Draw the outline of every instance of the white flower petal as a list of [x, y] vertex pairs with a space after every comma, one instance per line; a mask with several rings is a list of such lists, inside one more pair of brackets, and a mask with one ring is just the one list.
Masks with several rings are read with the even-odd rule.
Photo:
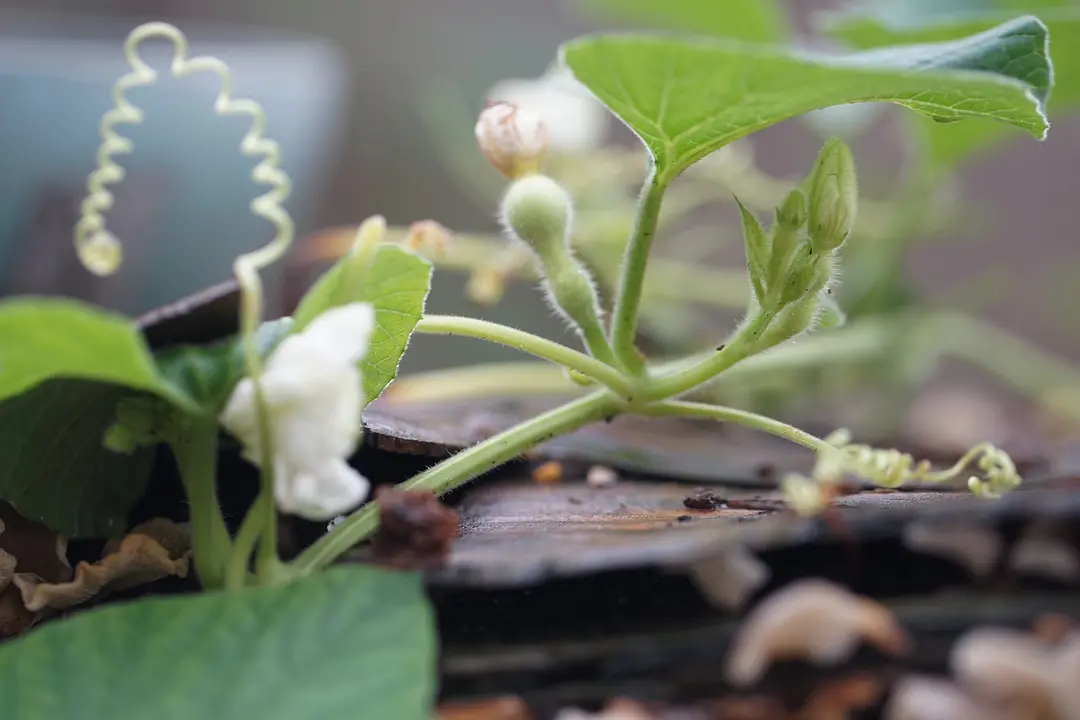
[[[347, 464], [361, 433], [360, 417], [364, 402], [360, 370], [356, 367], [365, 354], [375, 325], [375, 311], [369, 304], [357, 303], [327, 310], [302, 331], [284, 339], [265, 364], [261, 385], [268, 409], [275, 476], [275, 496], [282, 511], [320, 520], [332, 517], [361, 503], [368, 491], [368, 482]], [[238, 383], [219, 420], [244, 446], [244, 457], [258, 466], [261, 461], [254, 386], [249, 377]]]
[[323, 521], [352, 510], [366, 498], [370, 486], [366, 479], [342, 460], [333, 459], [315, 470], [290, 476], [286, 473], [275, 481], [275, 493], [278, 506], [284, 512], [300, 516], [313, 521]]

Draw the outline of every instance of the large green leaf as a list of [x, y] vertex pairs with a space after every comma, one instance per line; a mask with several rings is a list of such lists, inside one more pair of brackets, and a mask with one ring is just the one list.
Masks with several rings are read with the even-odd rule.
[[784, 8], [775, 0], [577, 0], [576, 4], [591, 15], [622, 19], [652, 28], [673, 29], [755, 42], [781, 42], [788, 33]]
[[336, 568], [287, 586], [146, 600], [94, 610], [46, 626], [0, 647], [0, 684], [3, 688], [3, 717], [8, 720], [190, 720], [194, 718], [257, 718], [261, 720], [295, 720], [299, 718], [372, 718], [400, 720], [430, 720], [435, 686], [436, 652], [433, 619], [418, 576], [354, 566]]
[[114, 537], [125, 529], [128, 512], [142, 495], [150, 470], [153, 451], [145, 447], [130, 455], [112, 453], [102, 447], [102, 437], [115, 418], [116, 402], [133, 391], [114, 385], [76, 379], [52, 379], [0, 404], [0, 496], [25, 517], [38, 521], [70, 537]]
[[[825, 25], [830, 34], [856, 48], [870, 48], [899, 43], [918, 43], [946, 41], [987, 30], [1011, 15], [1000, 11], [942, 18], [932, 24], [919, 26], [894, 24], [877, 15], [845, 15], [833, 17]], [[1054, 86], [1047, 104], [1050, 113], [1055, 116], [1080, 108], [1080, 8], [1075, 7], [1040, 10], [1040, 18], [1048, 27], [1053, 40]], [[922, 123], [932, 159], [943, 166], [951, 166], [1014, 135], [1003, 125], [984, 120], [958, 126]]]
[[376, 311], [376, 325], [367, 354], [361, 364], [365, 395], [369, 403], [377, 398], [396, 375], [399, 364], [413, 330], [422, 316], [432, 277], [432, 265], [427, 260], [396, 245], [382, 244], [376, 250], [368, 267], [358, 269], [350, 255], [342, 258], [315, 283], [302, 300], [295, 313], [296, 326], [299, 330], [325, 309], [354, 302], [372, 303]]
[[0, 302], [0, 401], [20, 394], [49, 379], [63, 377], [98, 381], [150, 392], [189, 410], [198, 409], [189, 396], [172, 385], [161, 375], [139, 330], [130, 320], [75, 301], [40, 298], [28, 299], [20, 298]]
[[704, 40], [642, 35], [596, 35], [578, 39], [563, 46], [561, 56], [579, 80], [640, 136], [656, 160], [659, 183], [666, 183], [691, 164], [740, 137], [811, 110], [847, 103], [888, 101], [907, 106], [939, 121], [986, 117], [1014, 125], [1042, 139], [1048, 127], [1042, 104], [1051, 83], [1046, 27], [1036, 18], [1025, 17], [958, 41], [892, 48], [843, 56], [815, 55], [723, 40]]

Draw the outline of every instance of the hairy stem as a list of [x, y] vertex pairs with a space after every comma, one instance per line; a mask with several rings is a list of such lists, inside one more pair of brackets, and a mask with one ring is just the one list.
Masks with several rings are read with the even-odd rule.
[[577, 371], [607, 387], [622, 397], [630, 393], [630, 383], [618, 370], [592, 357], [559, 344], [524, 331], [477, 319], [452, 316], [426, 316], [420, 320], [415, 329], [417, 333], [441, 335], [454, 335], [481, 339], [513, 348]]
[[[444, 461], [401, 485], [404, 490], [428, 490], [440, 496], [518, 456], [527, 450], [553, 437], [570, 432], [599, 419], [615, 414], [624, 408], [624, 403], [605, 389], [590, 394], [537, 416], [490, 438]], [[332, 562], [355, 545], [369, 537], [379, 526], [377, 503], [369, 503], [317, 541], [293, 561], [292, 568], [297, 574], [305, 574]]]
[[825, 441], [794, 427], [762, 415], [729, 407], [686, 401], [662, 401], [635, 410], [635, 413], [650, 416], [674, 416], [698, 418], [733, 423], [783, 438], [817, 452], [829, 447]]
[[734, 338], [720, 349], [693, 365], [658, 377], [650, 381], [643, 396], [638, 399], [646, 401], [662, 400], [683, 394], [717, 377], [720, 373], [753, 354], [757, 340], [773, 319], [769, 313], [760, 312], [738, 330]]
[[654, 164], [648, 173], [637, 207], [632, 231], [624, 253], [611, 329], [612, 345], [615, 355], [626, 371], [638, 374], [644, 372], [644, 361], [636, 349], [635, 338], [646, 268], [666, 186], [660, 179]]

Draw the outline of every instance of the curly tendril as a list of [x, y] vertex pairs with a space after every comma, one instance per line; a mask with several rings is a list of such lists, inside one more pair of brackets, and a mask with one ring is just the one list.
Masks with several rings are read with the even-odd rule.
[[280, 150], [276, 142], [264, 137], [266, 120], [263, 108], [253, 100], [232, 98], [232, 78], [227, 64], [214, 56], [188, 57], [188, 40], [179, 29], [167, 23], [153, 22], [138, 26], [128, 35], [123, 51], [132, 71], [117, 80], [113, 87], [113, 106], [102, 118], [100, 128], [102, 141], [97, 154], [97, 167], [88, 178], [88, 194], [81, 207], [81, 216], [75, 228], [75, 244], [80, 260], [89, 271], [102, 276], [115, 272], [123, 260], [120, 241], [106, 229], [103, 213], [112, 207], [114, 198], [106, 186], [124, 180], [125, 171], [112, 157], [133, 151], [133, 143], [115, 131], [117, 124], [141, 124], [145, 114], [126, 99], [125, 94], [130, 88], [155, 84], [159, 74], [140, 57], [138, 47], [151, 38], [168, 39], [174, 47], [170, 70], [176, 79], [199, 72], [215, 73], [222, 84], [212, 107], [218, 116], [242, 115], [250, 118], [252, 124], [239, 145], [243, 154], [262, 158], [251, 171], [251, 178], [257, 184], [270, 186], [270, 190], [252, 201], [250, 206], [252, 213], [270, 222], [276, 230], [274, 238], [263, 247], [237, 257], [233, 267], [241, 292], [240, 329], [246, 368], [254, 383], [262, 441], [262, 471], [267, 482], [272, 468], [269, 429], [261, 385], [261, 363], [254, 336], [262, 318], [263, 294], [259, 271], [282, 257], [291, 245], [295, 231], [293, 220], [282, 205], [291, 192], [291, 180], [279, 167]]
[[951, 467], [935, 471], [928, 460], [916, 460], [912, 455], [893, 449], [881, 449], [849, 442], [850, 436], [844, 431], [838, 431], [825, 440], [837, 450], [828, 454], [832, 457], [831, 463], [845, 471], [859, 475], [882, 487], [897, 487], [908, 482], [943, 483], [953, 480], [974, 468], [979, 474], [970, 476], [967, 485], [973, 493], [982, 497], [997, 497], [1019, 485], [1021, 479], [1011, 458], [1007, 453], [989, 443], [981, 443], [973, 447]]
[[147, 39], [160, 38], [171, 41], [174, 51], [170, 69], [173, 76], [179, 78], [199, 72], [212, 72], [220, 78], [221, 86], [214, 103], [214, 112], [221, 116], [243, 115], [251, 118], [251, 126], [241, 141], [242, 154], [263, 158], [250, 173], [254, 182], [271, 187], [270, 191], [252, 200], [251, 209], [254, 214], [269, 221], [277, 231], [273, 240], [262, 248], [238, 257], [234, 264], [234, 272], [242, 289], [241, 331], [249, 348], [248, 369], [258, 371], [258, 358], [251, 339], [261, 319], [262, 289], [258, 271], [281, 258], [288, 249], [294, 237], [294, 223], [282, 204], [291, 192], [291, 183], [286, 173], [278, 167], [280, 152], [278, 144], [264, 136], [265, 112], [254, 100], [232, 98], [232, 78], [227, 64], [215, 57], [188, 57], [188, 40], [179, 29], [167, 23], [153, 22], [138, 26], [129, 35], [124, 46], [125, 56], [132, 70], [117, 80], [113, 88], [114, 107], [103, 115], [100, 130], [102, 141], [97, 154], [98, 165], [88, 178], [88, 194], [81, 207], [81, 217], [75, 228], [75, 243], [80, 259], [89, 271], [99, 275], [112, 274], [123, 260], [120, 242], [106, 228], [103, 213], [112, 207], [115, 198], [106, 186], [123, 181], [126, 171], [112, 159], [117, 155], [130, 153], [134, 148], [131, 140], [118, 134], [114, 128], [121, 124], [140, 124], [145, 114], [126, 99], [125, 94], [130, 88], [153, 85], [159, 74], [143, 60], [137, 49]]

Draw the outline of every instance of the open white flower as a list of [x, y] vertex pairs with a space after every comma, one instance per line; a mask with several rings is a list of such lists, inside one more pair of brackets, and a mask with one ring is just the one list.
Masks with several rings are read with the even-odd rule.
[[[300, 332], [286, 337], [267, 360], [262, 377], [262, 386], [269, 417], [272, 444], [276, 502], [282, 511], [314, 520], [326, 520], [355, 507], [368, 495], [369, 482], [346, 463], [361, 435], [360, 417], [364, 400], [358, 362], [365, 356], [376, 319], [373, 307], [365, 303], [356, 303], [326, 310]], [[259, 466], [261, 453], [254, 385], [249, 377], [238, 383], [220, 418], [223, 425], [243, 443], [245, 458]]]
[[569, 68], [555, 64], [538, 79], [509, 79], [499, 82], [490, 89], [486, 96], [489, 101], [509, 103], [538, 117], [546, 127], [551, 150], [560, 153], [579, 153], [597, 148], [605, 141], [609, 126], [609, 116], [607, 111], [573, 75]]

